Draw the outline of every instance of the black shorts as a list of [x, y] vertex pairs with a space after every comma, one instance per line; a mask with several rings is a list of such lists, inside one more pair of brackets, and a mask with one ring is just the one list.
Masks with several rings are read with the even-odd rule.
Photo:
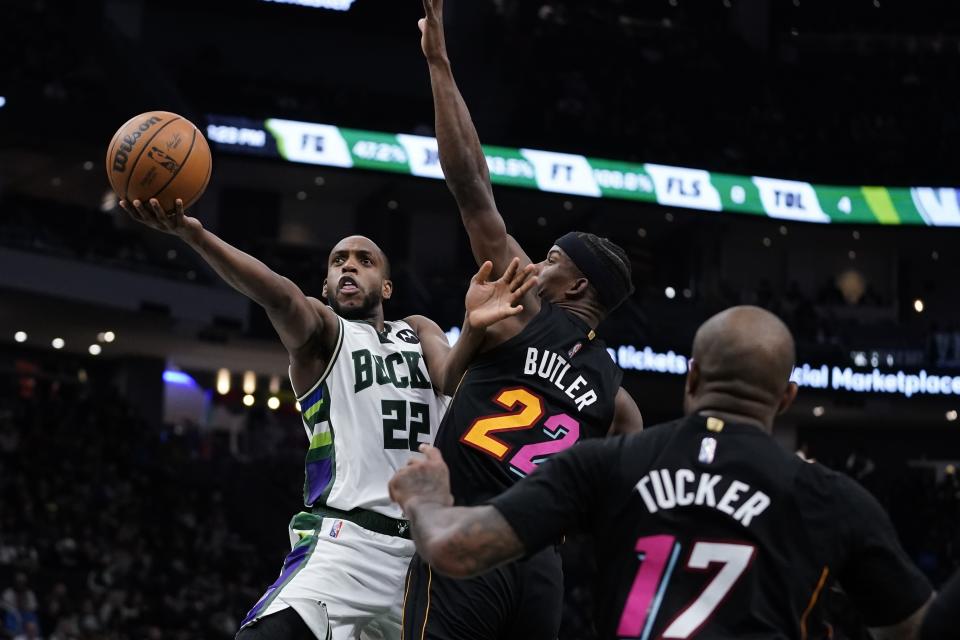
[[404, 601], [402, 640], [556, 640], [561, 622], [563, 595], [563, 575], [560, 555], [555, 548], [550, 547], [530, 557], [470, 579], [458, 580], [437, 574], [415, 554], [408, 572]]

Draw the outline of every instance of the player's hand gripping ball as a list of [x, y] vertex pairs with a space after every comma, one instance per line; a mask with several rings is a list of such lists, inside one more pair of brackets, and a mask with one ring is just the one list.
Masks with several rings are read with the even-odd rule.
[[106, 169], [111, 186], [121, 200], [132, 202], [136, 200], [146, 203], [155, 198], [166, 213], [176, 212], [176, 199], [182, 200], [185, 209], [191, 207], [200, 197], [208, 185], [212, 169], [212, 158], [206, 139], [193, 123], [176, 114], [163, 111], [151, 111], [132, 118], [116, 132], [107, 150]]

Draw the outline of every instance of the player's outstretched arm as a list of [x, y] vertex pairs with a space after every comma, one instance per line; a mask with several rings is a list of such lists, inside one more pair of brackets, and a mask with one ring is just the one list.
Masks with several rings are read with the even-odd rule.
[[520, 259], [514, 257], [500, 279], [489, 281], [493, 268], [492, 262], [486, 261], [472, 279], [465, 300], [466, 314], [459, 339], [452, 348], [448, 344], [446, 336], [434, 322], [422, 316], [413, 316], [407, 319], [420, 338], [427, 366], [435, 388], [444, 395], [453, 395], [471, 361], [483, 350], [487, 328], [502, 320], [522, 313], [524, 308], [522, 300], [538, 282], [532, 264], [520, 269]]
[[429, 66], [435, 109], [435, 125], [439, 148], [439, 156], [447, 184], [456, 199], [470, 241], [473, 254], [478, 265], [488, 260], [493, 262], [493, 275], [498, 276], [504, 272], [512, 258], [519, 257], [523, 266], [532, 262], [513, 237], [507, 233], [505, 223], [496, 206], [486, 161], [471, 115], [455, 82], [446, 48], [443, 26], [443, 0], [423, 0], [425, 15], [419, 24], [422, 35], [421, 44]]
[[417, 551], [428, 564], [440, 573], [459, 578], [476, 575], [522, 556], [525, 551], [522, 543], [502, 515], [493, 506], [465, 507], [454, 507], [449, 485], [449, 472], [438, 449], [423, 444], [420, 451], [425, 454], [423, 458], [411, 461], [394, 475], [389, 484], [391, 498], [398, 503], [411, 523], [412, 534], [417, 546]]
[[227, 243], [203, 227], [199, 219], [186, 215], [181, 200], [177, 200], [177, 211], [172, 215], [166, 215], [157, 199], [151, 199], [148, 207], [139, 201], [131, 203], [121, 201], [120, 205], [131, 217], [151, 228], [177, 236], [190, 246], [231, 286], [264, 308], [293, 360], [309, 345], [313, 345], [319, 337], [322, 343], [325, 333], [331, 333], [333, 337], [326, 341], [333, 345], [338, 328], [332, 313], [321, 304], [313, 304], [292, 281], [274, 272], [262, 262]]
[[615, 412], [613, 421], [608, 432], [608, 436], [619, 435], [639, 432], [643, 430], [643, 417], [636, 403], [632, 397], [622, 386], [618, 391], [615, 398]]

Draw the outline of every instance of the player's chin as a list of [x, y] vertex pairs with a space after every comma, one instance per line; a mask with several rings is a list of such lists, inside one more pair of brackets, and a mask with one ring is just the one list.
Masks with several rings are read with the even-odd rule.
[[338, 293], [336, 297], [330, 301], [333, 309], [337, 314], [346, 319], [350, 320], [367, 318], [380, 300], [374, 296], [367, 296], [360, 294], [355, 294], [343, 295]]

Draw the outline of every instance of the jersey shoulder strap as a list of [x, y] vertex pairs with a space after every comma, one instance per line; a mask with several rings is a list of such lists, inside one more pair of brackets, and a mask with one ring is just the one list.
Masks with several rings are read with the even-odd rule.
[[344, 321], [339, 315], [336, 315], [338, 323], [337, 338], [329, 360], [324, 370], [317, 380], [310, 386], [308, 390], [302, 393], [294, 387], [292, 376], [292, 365], [288, 367], [288, 376], [297, 399], [302, 405], [305, 399], [316, 392], [329, 376], [337, 361], [343, 346], [345, 330]]

